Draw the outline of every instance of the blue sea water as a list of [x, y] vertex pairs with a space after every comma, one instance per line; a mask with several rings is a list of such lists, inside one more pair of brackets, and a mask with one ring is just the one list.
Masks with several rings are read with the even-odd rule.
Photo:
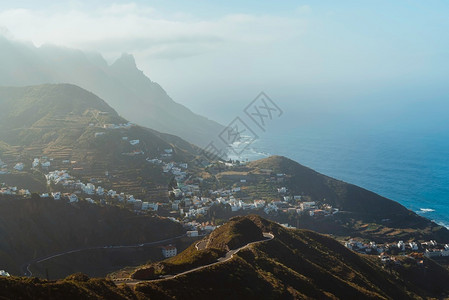
[[353, 124], [338, 126], [302, 126], [295, 128], [282, 126], [261, 134], [259, 139], [249, 146], [247, 151], [243, 154], [243, 158], [251, 160], [258, 159], [273, 154], [282, 155], [290, 158], [321, 173], [362, 187], [398, 202], [419, 214], [449, 228], [449, 131], [441, 130], [437, 128], [417, 128], [412, 126], [408, 128], [384, 127], [375, 127], [359, 128]]

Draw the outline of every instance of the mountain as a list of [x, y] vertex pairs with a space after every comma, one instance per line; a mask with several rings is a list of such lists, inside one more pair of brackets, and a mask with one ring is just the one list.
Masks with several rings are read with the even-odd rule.
[[[252, 227], [257, 227], [259, 232], [268, 232], [274, 235], [274, 239], [263, 242], [254, 243], [234, 254], [233, 258], [218, 264], [190, 273], [173, 278], [137, 284], [136, 290], [152, 298], [161, 299], [181, 299], [186, 295], [192, 298], [205, 299], [330, 299], [411, 299], [424, 297], [437, 297], [448, 295], [449, 289], [446, 283], [449, 278], [449, 272], [434, 262], [426, 259], [423, 266], [419, 266], [413, 258], [398, 257], [399, 262], [396, 266], [386, 267], [377, 256], [367, 256], [358, 254], [347, 249], [332, 238], [307, 230], [295, 230], [287, 229], [275, 223], [256, 216], [248, 216], [230, 220], [234, 224], [219, 232], [222, 240], [232, 241], [229, 237], [239, 233], [245, 237], [244, 231], [253, 231]], [[209, 244], [205, 250], [196, 250], [200, 252], [218, 246], [217, 250], [224, 249], [217, 245]], [[230, 249], [235, 249], [242, 244], [226, 243]], [[257, 235], [247, 241], [260, 239]], [[240, 228], [235, 228], [239, 222]]]
[[160, 85], [152, 81], [141, 71], [137, 67], [132, 55], [124, 54], [109, 66], [100, 54], [87, 53], [77, 50], [45, 45], [38, 48], [32, 45], [9, 40], [0, 36], [0, 46], [2, 50], [0, 54], [0, 86], [19, 86], [36, 85], [50, 83], [70, 83], [81, 87], [94, 93], [104, 100], [124, 117], [131, 121], [158, 131], [181, 136], [190, 142], [200, 146], [205, 146], [224, 128], [217, 123], [194, 113], [184, 106], [172, 100]]
[[[74, 297], [80, 295], [89, 295], [90, 299], [110, 298], [115, 299], [196, 299], [406, 299], [441, 298], [449, 296], [449, 271], [432, 261], [424, 258], [422, 264], [410, 257], [395, 257], [395, 264], [384, 264], [378, 257], [358, 254], [348, 249], [332, 238], [308, 230], [288, 229], [258, 216], [236, 217], [215, 232], [213, 238], [217, 242], [208, 242], [208, 236], [201, 242], [206, 244], [205, 249], [194, 250], [199, 253], [214, 250], [233, 254], [220, 262], [174, 277], [169, 276], [164, 279], [134, 282], [116, 287], [111, 281], [103, 279], [90, 279], [80, 273], [58, 281], [17, 278], [0, 278], [0, 285], [3, 295], [18, 298], [36, 297], [49, 299], [59, 297], [63, 292], [65, 297]], [[185, 262], [178, 261], [178, 266], [196, 263], [202, 256], [189, 249], [180, 254]], [[261, 239], [261, 234], [272, 236], [268, 239]], [[163, 262], [174, 262], [172, 258]]]
[[[61, 252], [92, 247], [101, 247], [111, 245], [131, 245], [162, 240], [182, 235], [185, 231], [180, 224], [157, 216], [137, 215], [130, 210], [111, 205], [99, 205], [81, 201], [77, 203], [68, 203], [62, 200], [58, 201], [51, 198], [41, 198], [36, 195], [28, 199], [0, 195], [0, 237], [0, 266], [15, 275], [24, 274], [26, 264], [40, 258]], [[49, 272], [54, 275], [57, 271], [51, 268]]]
[[[172, 149], [170, 160], [177, 161], [191, 161], [200, 149], [176, 136], [165, 134], [129, 123], [123, 118], [104, 101], [92, 93], [71, 84], [45, 84], [45, 85], [22, 87], [0, 87], [0, 142], [0, 159], [12, 166], [21, 162], [26, 166], [23, 172], [15, 172], [7, 176], [1, 176], [4, 182], [24, 188], [32, 188], [28, 186], [37, 178], [29, 174], [40, 175], [30, 168], [33, 159], [45, 157], [50, 161], [52, 169], [65, 169], [86, 183], [93, 177], [98, 182], [102, 182], [104, 187], [141, 196], [149, 195], [148, 191], [159, 191], [165, 195], [170, 178], [163, 174], [160, 166], [152, 165], [144, 160], [148, 157], [153, 158], [161, 156], [165, 149]], [[28, 176], [27, 180], [14, 180], [20, 173], [22, 177]], [[34, 189], [35, 192], [46, 188], [42, 187]], [[132, 140], [138, 144], [131, 145]], [[39, 178], [43, 178], [42, 173]]]

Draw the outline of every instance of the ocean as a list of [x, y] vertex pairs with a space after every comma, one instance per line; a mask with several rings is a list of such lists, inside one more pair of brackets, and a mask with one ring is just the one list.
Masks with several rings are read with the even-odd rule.
[[384, 127], [368, 126], [364, 128], [347, 124], [339, 126], [300, 126], [293, 128], [285, 123], [259, 135], [259, 139], [252, 143], [242, 155], [234, 158], [253, 160], [269, 156], [273, 154], [285, 156], [326, 175], [360, 186], [400, 203], [411, 210], [444, 226], [449, 227], [449, 131], [432, 128], [401, 127], [389, 126]]

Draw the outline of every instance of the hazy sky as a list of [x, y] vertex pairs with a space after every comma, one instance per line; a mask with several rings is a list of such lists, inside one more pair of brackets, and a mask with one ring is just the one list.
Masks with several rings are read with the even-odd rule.
[[446, 95], [448, 91], [447, 79], [449, 74], [449, 4], [445, 1], [332, 1], [169, 1], [117, 1], [113, 4], [109, 1], [29, 1], [0, 1], [0, 33], [15, 39], [34, 41], [37, 46], [47, 43], [101, 52], [110, 62], [123, 52], [134, 53], [138, 65], [151, 79], [161, 84], [176, 101], [183, 103], [197, 112], [210, 115], [223, 122], [229, 119], [229, 115], [243, 108], [259, 91], [264, 90], [288, 109], [299, 111], [304, 103], [317, 109], [337, 110], [361, 102], [363, 107], [379, 106], [397, 101], [399, 108], [404, 101], [421, 101]]

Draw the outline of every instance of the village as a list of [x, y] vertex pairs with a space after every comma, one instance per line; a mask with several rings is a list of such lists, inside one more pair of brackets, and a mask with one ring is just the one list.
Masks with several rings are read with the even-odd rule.
[[[161, 167], [161, 174], [174, 178], [176, 183], [168, 193], [167, 199], [156, 202], [143, 201], [130, 194], [103, 187], [99, 181], [83, 182], [71, 175], [67, 169], [51, 169], [55, 166], [70, 166], [73, 162], [66, 160], [53, 164], [53, 159], [45, 156], [34, 158], [29, 167], [23, 162], [16, 162], [12, 170], [8, 170], [7, 165], [0, 160], [0, 170], [6, 174], [10, 172], [21, 172], [25, 168], [38, 169], [44, 172], [48, 187], [51, 192], [41, 193], [40, 198], [52, 198], [56, 201], [65, 201], [71, 203], [82, 201], [104, 205], [114, 205], [121, 204], [133, 210], [136, 214], [147, 213], [156, 213], [180, 222], [186, 226], [193, 235], [209, 232], [216, 227], [212, 220], [203, 220], [213, 206], [228, 207], [231, 212], [236, 213], [240, 211], [250, 212], [256, 210], [267, 215], [274, 214], [284, 214], [307, 215], [315, 218], [328, 217], [338, 213], [338, 209], [312, 201], [303, 200], [302, 195], [291, 195], [286, 187], [280, 185], [277, 189], [277, 197], [270, 200], [250, 199], [243, 200], [238, 196], [241, 189], [246, 183], [246, 179], [237, 179], [233, 188], [202, 191], [199, 187], [204, 178], [192, 176], [189, 172], [189, 165], [185, 162], [175, 162], [171, 160], [173, 148], [162, 149], [159, 157], [146, 158], [146, 163]], [[0, 190], [0, 194], [30, 197], [31, 191], [3, 184]], [[123, 124], [115, 125], [111, 124], [103, 127], [108, 130], [119, 128], [129, 128], [133, 124]], [[139, 147], [140, 140], [129, 140], [124, 137], [132, 146]], [[285, 174], [277, 174], [275, 182], [281, 183]], [[228, 167], [233, 167], [232, 163], [226, 163]]]
[[415, 260], [418, 265], [423, 265], [423, 256], [429, 258], [440, 258], [449, 257], [449, 244], [441, 244], [434, 240], [420, 243], [416, 241], [408, 242], [400, 241], [392, 243], [378, 244], [372, 241], [368, 242], [364, 242], [354, 239], [350, 239], [344, 243], [345, 247], [358, 253], [372, 255], [377, 255], [382, 263], [389, 266], [394, 265], [401, 265], [401, 261], [397, 259], [398, 255]]
[[[175, 185], [171, 186], [171, 190], [167, 190], [167, 199], [155, 202], [144, 201], [135, 197], [131, 194], [102, 187], [100, 181], [83, 182], [71, 175], [68, 169], [52, 169], [54, 159], [45, 156], [33, 158], [30, 167], [24, 162], [16, 162], [10, 167], [0, 159], [0, 174], [8, 174], [12, 172], [22, 172], [25, 168], [44, 171], [49, 192], [40, 194], [41, 198], [51, 198], [55, 201], [65, 201], [73, 204], [83, 201], [93, 204], [106, 205], [122, 205], [132, 210], [137, 214], [157, 214], [170, 219], [183, 225], [189, 237], [196, 237], [205, 235], [213, 231], [220, 224], [215, 224], [214, 220], [206, 217], [209, 211], [215, 207], [225, 207], [233, 214], [256, 212], [271, 215], [283, 214], [287, 215], [306, 216], [314, 218], [327, 218], [339, 213], [339, 209], [324, 203], [313, 201], [303, 195], [292, 194], [286, 186], [282, 186], [286, 174], [273, 174], [267, 170], [267, 180], [275, 186], [276, 196], [268, 200], [241, 198], [241, 190], [248, 184], [246, 178], [233, 178], [228, 188], [210, 189], [205, 190], [200, 186], [204, 179], [189, 172], [189, 165], [185, 162], [176, 162], [172, 160], [173, 148], [162, 149], [158, 157], [146, 157], [145, 162], [161, 168], [161, 173], [168, 178], [174, 178]], [[394, 261], [393, 255], [400, 254], [432, 258], [449, 256], [449, 245], [443, 245], [433, 241], [422, 243], [415, 242], [405, 243], [401, 241], [391, 244], [378, 244], [374, 242], [364, 243], [352, 239], [344, 243], [346, 247], [354, 251], [365, 254], [378, 255], [383, 263], [390, 263]], [[2, 184], [0, 184], [0, 194], [30, 197], [32, 193], [28, 190]], [[116, 125], [108, 124], [103, 127], [107, 130], [129, 128], [134, 125], [130, 123]], [[122, 137], [122, 140], [137, 148], [140, 144], [140, 140], [128, 140], [128, 137]], [[168, 257], [177, 251], [168, 245], [164, 252], [164, 257]], [[54, 165], [71, 167], [72, 161], [64, 160]], [[122, 153], [126, 155], [145, 154], [140, 150], [136, 150], [131, 153]], [[225, 167], [231, 168], [235, 165], [231, 162], [225, 162]], [[95, 137], [104, 135], [100, 132], [96, 132]], [[293, 228], [288, 224], [282, 224], [286, 227]]]
[[[171, 161], [173, 149], [167, 148], [156, 158], [145, 158], [147, 163], [161, 167], [161, 173], [174, 178], [176, 183], [171, 190], [167, 192], [168, 200], [156, 202], [141, 201], [130, 194], [105, 188], [92, 182], [83, 182], [73, 176], [66, 170], [51, 170], [53, 159], [46, 157], [34, 158], [31, 164], [31, 169], [39, 169], [46, 172], [45, 177], [51, 192], [39, 194], [41, 198], [51, 198], [55, 201], [65, 201], [73, 204], [83, 201], [93, 204], [106, 205], [116, 205], [121, 204], [132, 210], [137, 214], [148, 213], [158, 214], [181, 224], [185, 228], [187, 237], [199, 237], [207, 235], [220, 225], [204, 218], [214, 206], [228, 207], [231, 213], [250, 213], [254, 211], [268, 215], [277, 214], [291, 214], [299, 216], [306, 215], [313, 218], [327, 218], [339, 213], [339, 209], [333, 207], [327, 204], [314, 201], [309, 201], [302, 195], [292, 195], [287, 187], [279, 185], [276, 189], [277, 197], [270, 200], [255, 199], [251, 201], [240, 199], [239, 194], [247, 179], [236, 179], [232, 188], [201, 191], [200, 184], [204, 179], [200, 177], [196, 177], [189, 173], [189, 163]], [[396, 256], [401, 255], [415, 259], [418, 264], [422, 264], [422, 257], [432, 258], [449, 257], [449, 244], [440, 244], [435, 241], [423, 242], [406, 242], [400, 241], [396, 243], [378, 244], [372, 241], [364, 243], [358, 240], [352, 239], [343, 243], [347, 248], [362, 254], [377, 255], [384, 265], [397, 265], [401, 263]], [[27, 189], [21, 189], [2, 183], [0, 187], [0, 194], [30, 197], [32, 193]], [[22, 162], [15, 163], [11, 171], [8, 166], [0, 159], [0, 174], [8, 174], [12, 171], [22, 172], [27, 165]], [[167, 258], [177, 255], [177, 248], [171, 244], [161, 247], [163, 257]], [[276, 183], [282, 183], [285, 174], [276, 174], [275, 179], [270, 180]], [[130, 145], [139, 146], [139, 140], [130, 140]], [[61, 164], [70, 165], [71, 161], [65, 160]], [[280, 224], [288, 228], [295, 228], [287, 224]], [[231, 163], [226, 164], [232, 167]]]

